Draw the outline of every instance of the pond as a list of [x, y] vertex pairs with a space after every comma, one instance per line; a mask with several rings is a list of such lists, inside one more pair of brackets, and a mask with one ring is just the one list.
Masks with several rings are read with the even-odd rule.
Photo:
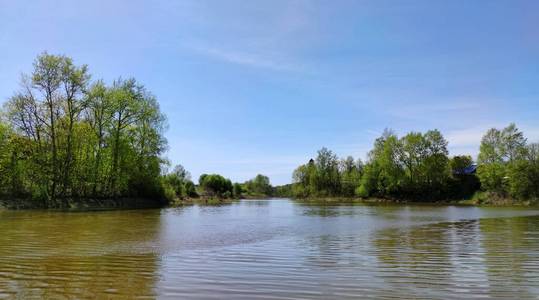
[[198, 206], [145, 210], [89, 212], [0, 211], [0, 298], [125, 298], [136, 297], [182, 299], [286, 299], [433, 298], [441, 299], [484, 298], [539, 298], [539, 210], [527, 208], [493, 208], [415, 205], [309, 205], [286, 199], [244, 200], [224, 206]]

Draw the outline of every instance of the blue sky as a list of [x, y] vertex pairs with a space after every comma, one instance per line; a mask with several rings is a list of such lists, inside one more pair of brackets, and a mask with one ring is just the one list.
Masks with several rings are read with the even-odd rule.
[[387, 127], [401, 133], [439, 128], [449, 141], [451, 154], [477, 154], [480, 139], [486, 129], [516, 122], [531, 141], [539, 139], [539, 1], [398, 1], [310, 1], [306, 0], [230, 1], [0, 1], [0, 101], [4, 101], [17, 90], [20, 72], [30, 72], [34, 57], [44, 51], [72, 56], [77, 63], [88, 64], [95, 79], [113, 80], [118, 77], [135, 77], [157, 96], [168, 119], [169, 159], [174, 163], [181, 163], [197, 178], [202, 173], [218, 172], [236, 181], [244, 181], [259, 173], [267, 174], [275, 185], [290, 182], [293, 169], [313, 156], [319, 148], [326, 146], [342, 156], [351, 155], [364, 159], [374, 140]]

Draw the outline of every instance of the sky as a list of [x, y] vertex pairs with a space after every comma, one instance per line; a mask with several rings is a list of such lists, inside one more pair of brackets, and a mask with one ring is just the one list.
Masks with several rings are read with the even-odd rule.
[[71, 56], [77, 64], [88, 64], [94, 80], [103, 79], [109, 82], [119, 77], [134, 77], [156, 96], [168, 120], [168, 150], [166, 155], [172, 164], [183, 164], [196, 180], [201, 173], [219, 173], [240, 183], [260, 173], [268, 175], [273, 184], [289, 183], [294, 169], [315, 155], [320, 148], [327, 147], [340, 156], [352, 155], [364, 160], [374, 141], [388, 127], [402, 135], [410, 131], [440, 130], [448, 140], [451, 155], [466, 154], [477, 155], [481, 137], [488, 128], [505, 126], [514, 121], [531, 142], [539, 141], [539, 1], [398, 0], [352, 1], [279, 0], [255, 1], [212, 0], [174, 1], [102, 0], [90, 1], [16, 1], [0, 0], [0, 102], [4, 102], [19, 89], [20, 75], [31, 71], [34, 58], [43, 51]]

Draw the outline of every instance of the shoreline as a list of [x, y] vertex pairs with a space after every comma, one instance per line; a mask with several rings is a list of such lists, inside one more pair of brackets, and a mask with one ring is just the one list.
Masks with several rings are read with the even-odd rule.
[[246, 196], [239, 198], [227, 198], [205, 197], [177, 199], [168, 203], [158, 199], [144, 198], [131, 198], [127, 197], [115, 199], [77, 199], [77, 201], [69, 200], [69, 207], [47, 207], [40, 203], [36, 203], [31, 200], [25, 199], [0, 199], [0, 210], [37, 210], [60, 211], [92, 211], [125, 210], [158, 208], [177, 207], [195, 205], [211, 206], [214, 205], [225, 205], [244, 200], [257, 200], [288, 199], [302, 203], [308, 204], [331, 205], [357, 204], [372, 205], [444, 205], [465, 206], [488, 207], [539, 207], [539, 200], [531, 200], [521, 201], [505, 197], [494, 196], [484, 193], [479, 193], [470, 199], [426, 201], [419, 201], [415, 199], [383, 198], [371, 197], [372, 198], [349, 197], [310, 197], [306, 198], [288, 197], [266, 196]]
[[162, 199], [154, 198], [126, 197], [122, 197], [120, 198], [78, 198], [68, 199], [68, 207], [57, 206], [59, 207], [47, 207], [44, 203], [29, 199], [23, 199], [19, 198], [15, 199], [0, 199], [0, 210], [36, 210], [59, 211], [95, 211], [118, 210], [128, 210], [139, 209], [160, 208], [168, 206]]
[[368, 204], [408, 205], [444, 205], [465, 206], [488, 207], [539, 207], [539, 202], [536, 200], [528, 200], [522, 201], [504, 197], [493, 197], [485, 199], [486, 195], [480, 193], [470, 199], [439, 200], [433, 201], [419, 201], [415, 199], [379, 198], [374, 197], [370, 198], [350, 197], [319, 197], [299, 198], [291, 197], [289, 198], [299, 202], [315, 204]]

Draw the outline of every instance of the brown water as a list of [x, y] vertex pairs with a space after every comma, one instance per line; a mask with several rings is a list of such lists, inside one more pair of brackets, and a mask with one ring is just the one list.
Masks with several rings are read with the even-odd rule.
[[435, 298], [440, 299], [498, 298], [539, 299], [539, 211], [531, 209], [436, 206], [325, 206], [305, 205], [285, 200], [242, 201], [231, 205], [214, 207], [192, 207], [152, 210], [68, 213], [35, 211], [0, 211], [0, 298], [128, 298], [237, 299]]

